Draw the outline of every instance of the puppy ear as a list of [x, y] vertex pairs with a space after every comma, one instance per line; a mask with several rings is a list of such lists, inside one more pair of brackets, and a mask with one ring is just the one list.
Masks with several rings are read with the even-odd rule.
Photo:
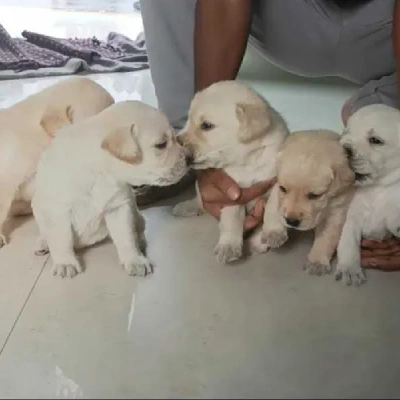
[[342, 163], [342, 164], [334, 166], [333, 171], [333, 181], [331, 187], [331, 191], [334, 195], [338, 194], [354, 184], [355, 178], [355, 174], [350, 168], [347, 162]]
[[238, 104], [236, 107], [236, 114], [240, 124], [240, 133], [239, 140], [244, 143], [249, 142], [262, 136], [266, 134], [271, 125], [271, 121], [268, 109], [264, 104], [259, 105], [249, 104]]
[[73, 110], [69, 105], [65, 110], [61, 111], [52, 109], [47, 110], [40, 122], [40, 124], [44, 130], [45, 130], [49, 137], [54, 137], [55, 133], [64, 126], [72, 124], [73, 120]]
[[125, 127], [117, 129], [106, 136], [101, 144], [101, 148], [108, 152], [113, 156], [124, 162], [134, 165], [139, 163], [142, 159], [142, 155], [135, 136], [135, 126], [131, 125], [130, 127]]

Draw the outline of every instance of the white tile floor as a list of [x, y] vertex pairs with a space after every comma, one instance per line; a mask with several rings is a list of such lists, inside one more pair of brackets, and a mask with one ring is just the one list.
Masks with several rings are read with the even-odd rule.
[[[11, 244], [0, 250], [0, 398], [172, 398], [177, 397], [252, 398], [327, 398], [344, 397], [359, 398], [399, 398], [400, 348], [398, 344], [400, 292], [400, 274], [369, 273], [370, 281], [365, 287], [355, 290], [335, 282], [333, 277], [315, 278], [302, 272], [302, 265], [310, 244], [310, 236], [298, 235], [280, 251], [253, 258], [229, 267], [218, 266], [211, 253], [217, 236], [217, 224], [208, 216], [190, 220], [173, 219], [169, 207], [177, 200], [171, 200], [144, 212], [148, 222], [149, 256], [157, 267], [154, 275], [145, 279], [131, 279], [119, 268], [115, 251], [109, 242], [82, 253], [87, 271], [71, 281], [52, 278], [49, 267], [51, 260], [34, 256], [32, 250], [37, 230], [32, 218], [17, 220], [12, 228]], [[292, 129], [325, 127], [340, 130], [340, 106], [353, 89], [349, 86], [331, 81], [298, 80], [280, 73], [251, 52], [248, 56], [241, 76], [264, 94], [286, 117]], [[62, 36], [106, 35], [110, 29], [134, 36], [141, 27], [140, 17], [133, 15], [116, 15], [56, 12], [52, 10], [0, 7], [1, 22], [15, 35], [25, 28]], [[135, 73], [95, 76], [117, 99], [136, 98], [156, 104], [149, 72]], [[8, 105], [61, 78], [0, 82], [0, 107]]]

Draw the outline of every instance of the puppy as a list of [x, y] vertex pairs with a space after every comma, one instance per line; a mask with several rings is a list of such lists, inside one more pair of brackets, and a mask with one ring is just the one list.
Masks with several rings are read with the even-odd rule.
[[133, 192], [130, 186], [149, 185], [161, 186], [173, 184], [180, 180], [187, 171], [184, 149], [178, 144], [166, 117], [159, 111], [138, 101], [125, 101], [111, 106], [97, 115], [79, 123], [66, 127], [59, 131], [52, 144], [44, 153], [39, 163], [36, 181], [36, 189], [32, 203], [34, 215], [39, 226], [40, 236], [36, 253], [43, 254], [49, 250], [54, 262], [53, 275], [72, 277], [81, 272], [82, 268], [75, 255], [74, 248], [80, 248], [92, 245], [110, 236], [116, 246], [121, 264], [129, 275], [145, 275], [152, 272], [151, 264], [143, 254], [145, 249], [144, 220], [137, 209]]
[[[275, 157], [282, 143], [288, 135], [288, 128], [282, 117], [264, 99], [251, 89], [235, 81], [224, 81], [212, 85], [195, 96], [190, 107], [188, 122], [179, 137], [184, 146], [189, 153], [192, 160], [191, 168], [202, 169], [215, 168], [222, 169], [244, 189], [262, 181], [269, 180], [275, 177]], [[225, 263], [241, 258], [243, 249], [243, 228], [246, 212], [253, 207], [254, 202], [246, 206], [230, 206], [222, 209], [219, 226], [220, 230], [219, 240], [215, 250], [215, 254], [219, 262]], [[197, 195], [195, 199], [178, 204], [173, 210], [174, 215], [183, 217], [195, 215], [200, 215], [203, 211], [201, 197], [197, 189]]]
[[257, 247], [263, 251], [281, 246], [288, 238], [287, 229], [292, 228], [303, 231], [315, 230], [315, 239], [304, 268], [312, 274], [320, 275], [331, 272], [331, 260], [337, 247], [349, 204], [353, 195], [354, 174], [350, 168], [345, 152], [339, 141], [340, 136], [334, 132], [320, 130], [318, 131], [302, 131], [291, 134], [284, 144], [277, 158], [277, 183], [272, 190], [270, 197], [265, 209], [264, 222], [262, 231], [257, 238]]
[[343, 278], [345, 283], [358, 285], [367, 281], [361, 266], [360, 251], [360, 243], [362, 238], [377, 240], [382, 240], [392, 235], [400, 238], [400, 112], [399, 110], [380, 104], [367, 106], [359, 110], [350, 118], [341, 138], [341, 142], [348, 154], [352, 168], [355, 172], [357, 189], [349, 209], [338, 247], [338, 262], [336, 274], [337, 281]]
[[74, 77], [51, 86], [36, 94], [31, 96], [9, 108], [0, 111], [0, 247], [7, 243], [3, 230], [4, 223], [8, 215], [31, 214], [31, 203], [34, 187], [34, 180], [37, 164], [42, 151], [49, 145], [57, 130], [61, 128], [96, 114], [112, 104], [114, 100], [107, 91], [90, 79], [79, 77]]

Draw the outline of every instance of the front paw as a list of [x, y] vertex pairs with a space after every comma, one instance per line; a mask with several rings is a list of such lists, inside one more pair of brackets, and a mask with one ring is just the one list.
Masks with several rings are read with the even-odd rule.
[[177, 204], [177, 205], [173, 207], [172, 212], [172, 214], [176, 217], [188, 217], [199, 216], [203, 214], [204, 212], [199, 206], [198, 202], [196, 200], [192, 199], [192, 200], [185, 201]]
[[47, 242], [45, 239], [40, 237], [37, 241], [34, 250], [34, 254], [38, 256], [41, 256], [49, 254], [49, 250]]
[[330, 263], [328, 261], [327, 263], [318, 261], [314, 261], [308, 260], [306, 264], [304, 266], [304, 270], [308, 272], [308, 273], [312, 275], [321, 276], [326, 274], [330, 274], [332, 271], [332, 267]]
[[263, 231], [259, 230], [255, 232], [248, 238], [247, 243], [247, 245], [248, 251], [250, 255], [257, 254], [262, 254], [268, 252], [269, 248], [267, 244], [263, 242], [262, 237], [263, 239]]
[[54, 276], [59, 276], [62, 278], [69, 277], [67, 278], [72, 278], [79, 274], [83, 272], [83, 269], [79, 263], [64, 264], [56, 263], [53, 268], [52, 272]]
[[241, 243], [228, 243], [226, 244], [218, 244], [215, 248], [214, 253], [218, 261], [218, 262], [223, 263], [225, 264], [239, 259], [242, 257], [243, 249], [243, 244]]
[[280, 229], [271, 230], [267, 231], [263, 231], [261, 239], [261, 242], [265, 244], [268, 248], [278, 248], [282, 246], [288, 239], [288, 234], [286, 228], [282, 228]]
[[138, 257], [130, 261], [124, 262], [123, 261], [122, 266], [128, 275], [144, 277], [145, 276], [153, 273], [153, 267], [149, 260], [144, 256], [138, 256]]
[[335, 278], [337, 281], [342, 280], [346, 284], [350, 286], [352, 285], [359, 286], [367, 282], [367, 278], [361, 266], [350, 266], [342, 265], [338, 264], [336, 269]]
[[8, 242], [5, 236], [6, 235], [0, 234], [0, 248], [1, 248], [7, 244]]

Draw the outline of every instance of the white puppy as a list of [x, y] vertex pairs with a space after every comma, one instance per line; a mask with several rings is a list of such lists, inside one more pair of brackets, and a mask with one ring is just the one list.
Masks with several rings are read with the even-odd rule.
[[340, 141], [347, 151], [352, 168], [356, 175], [356, 184], [359, 186], [349, 208], [345, 225], [340, 240], [338, 248], [338, 261], [336, 279], [343, 279], [349, 285], [354, 284], [359, 285], [367, 280], [361, 266], [360, 251], [360, 243], [362, 238], [377, 240], [382, 240], [392, 235], [400, 238], [400, 111], [384, 105], [370, 105], [359, 110], [351, 117]]
[[54, 275], [73, 277], [83, 270], [75, 255], [74, 249], [92, 245], [110, 236], [116, 246], [121, 264], [129, 275], [144, 275], [151, 272], [151, 265], [143, 253], [145, 241], [144, 234], [144, 221], [137, 208], [131, 185], [153, 185], [160, 186], [174, 184], [182, 178], [187, 171], [184, 149], [177, 142], [167, 119], [160, 111], [137, 101], [125, 101], [114, 105], [97, 115], [81, 122], [62, 129], [57, 135], [52, 144], [44, 153], [39, 163], [36, 182], [36, 189], [32, 203], [33, 210], [41, 235], [36, 252], [43, 253], [49, 249], [54, 262]]
[[[251, 89], [235, 81], [227, 81], [214, 84], [196, 95], [191, 104], [188, 121], [182, 133], [179, 137], [185, 147], [189, 152], [193, 160], [192, 167], [196, 169], [203, 169], [214, 168], [222, 169], [243, 188], [247, 188], [255, 184], [275, 177], [275, 157], [282, 143], [288, 135], [288, 128], [282, 117], [264, 99]], [[224, 263], [238, 259], [242, 256], [244, 221], [248, 210], [252, 208], [253, 203], [247, 206], [231, 206], [223, 208], [221, 212], [219, 241], [215, 249], [215, 253], [218, 260]], [[177, 216], [187, 216], [198, 215], [203, 212], [200, 194], [197, 189], [196, 198], [177, 205], [172, 212]]]
[[347, 210], [354, 192], [354, 174], [350, 168], [344, 149], [339, 142], [340, 136], [334, 132], [318, 130], [293, 132], [285, 142], [277, 158], [277, 185], [273, 188], [265, 209], [264, 224], [260, 237], [253, 237], [265, 245], [264, 249], [280, 247], [288, 238], [287, 229], [291, 228], [303, 231], [315, 230], [315, 239], [305, 265], [305, 270], [312, 274], [319, 275], [331, 272], [331, 260], [337, 247], [342, 229], [345, 222]]
[[3, 229], [3, 225], [8, 215], [31, 214], [31, 202], [34, 189], [34, 180], [37, 164], [42, 152], [50, 143], [56, 131], [64, 126], [69, 125], [96, 114], [115, 102], [112, 97], [102, 86], [87, 78], [75, 77], [62, 81], [31, 96], [9, 108], [0, 111], [0, 248], [7, 242]]

